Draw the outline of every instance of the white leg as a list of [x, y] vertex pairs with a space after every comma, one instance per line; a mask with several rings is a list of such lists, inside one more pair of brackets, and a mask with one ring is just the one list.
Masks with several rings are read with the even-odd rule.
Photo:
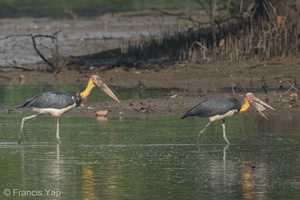
[[20, 131], [19, 139], [18, 140], [18, 144], [22, 143], [21, 142], [21, 140], [23, 132], [24, 122], [27, 120], [37, 117], [39, 114], [34, 114], [36, 115], [32, 115], [27, 117], [22, 118], [21, 126]]
[[223, 137], [225, 141], [226, 141], [229, 146], [230, 143], [228, 139], [227, 139], [225, 125], [225, 121], [224, 119], [222, 123], [223, 131]]
[[59, 117], [56, 117], [57, 121], [57, 129], [56, 134], [57, 142], [60, 143], [61, 142], [59, 132]]
[[205, 128], [201, 130], [198, 135], [197, 144], [199, 144], [199, 141], [201, 136], [207, 127], [210, 125], [211, 121], [209, 121], [205, 127], [203, 127]]
[[[228, 149], [229, 145], [225, 145], [223, 149], [223, 157], [224, 165], [226, 161], [226, 153]], [[225, 169], [225, 165], [224, 166]]]

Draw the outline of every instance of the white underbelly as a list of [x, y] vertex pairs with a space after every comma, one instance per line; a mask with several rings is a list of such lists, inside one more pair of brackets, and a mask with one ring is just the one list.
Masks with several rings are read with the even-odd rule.
[[76, 107], [76, 103], [74, 103], [74, 104], [65, 108], [60, 109], [50, 108], [39, 108], [33, 107], [33, 111], [37, 112], [41, 114], [49, 114], [53, 116], [58, 117], [62, 115], [62, 114], [71, 110]]
[[238, 110], [234, 109], [236, 110], [232, 110], [222, 115], [217, 115], [209, 117], [210, 121], [213, 121], [225, 119], [230, 117], [233, 116], [233, 115], [238, 113]]

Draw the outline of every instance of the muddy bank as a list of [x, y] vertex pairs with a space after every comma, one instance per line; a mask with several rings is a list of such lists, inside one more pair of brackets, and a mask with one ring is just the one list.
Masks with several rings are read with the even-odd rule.
[[[122, 100], [120, 104], [116, 103], [112, 101], [104, 102], [100, 102], [96, 104], [87, 104], [71, 112], [66, 114], [66, 116], [79, 116], [94, 117], [97, 119], [105, 119], [111, 117], [138, 117], [145, 118], [159, 116], [174, 116], [180, 118], [187, 110], [196, 105], [202, 101], [212, 96], [219, 97], [223, 95], [213, 95], [198, 97], [187, 97], [179, 95], [175, 98], [155, 99], [131, 100]], [[275, 118], [275, 117], [288, 116], [298, 115], [299, 111], [299, 107], [293, 107], [287, 98], [283, 101], [278, 101], [274, 95], [264, 95], [258, 94], [257, 96], [263, 100], [266, 101], [276, 109], [276, 111], [268, 110], [263, 113], [270, 119]], [[252, 106], [247, 112], [240, 115], [253, 115], [261, 116]], [[108, 110], [109, 112], [106, 117], [100, 116], [100, 117], [95, 114], [95, 111], [99, 111], [102, 110]], [[241, 94], [237, 97], [242, 100], [242, 96]], [[262, 116], [262, 120], [264, 119]]]
[[122, 68], [122, 67], [109, 70], [103, 70], [96, 68], [91, 68], [87, 70], [63, 70], [56, 74], [36, 71], [30, 72], [23, 72], [19, 71], [2, 73], [0, 75], [0, 84], [29, 84], [33, 85], [40, 84], [70, 84], [74, 85], [79, 84], [85, 84], [91, 74], [98, 74], [108, 85], [124, 87], [139, 87], [142, 83], [142, 87], [159, 88], [178, 88], [187, 91], [202, 94], [232, 87], [236, 88], [238, 92], [246, 92], [250, 90], [255, 91], [265, 91], [263, 92], [273, 91], [277, 92], [288, 90], [291, 84], [297, 84], [300, 76], [300, 59], [285, 58], [285, 59], [279, 58], [267, 61], [250, 60], [233, 63], [229, 63], [226, 61], [218, 61], [211, 63], [197, 64], [188, 62], [179, 62], [166, 66], [162, 66], [149, 70], [138, 70]]
[[[145, 88], [165, 88], [170, 89], [169, 97], [158, 99], [143, 99], [139, 100], [121, 99], [121, 104], [111, 101], [103, 102], [99, 99], [99, 103], [91, 104], [87, 104], [66, 114], [66, 116], [95, 116], [94, 111], [105, 110], [109, 110], [108, 117], [141, 117], [164, 116], [176, 116], [180, 117], [186, 110], [196, 105], [200, 102], [208, 98], [227, 96], [233, 96], [233, 90], [237, 98], [243, 101], [243, 94], [249, 91], [255, 93], [258, 97], [267, 102], [276, 109], [276, 112], [268, 110], [264, 113], [270, 118], [285, 115], [294, 115], [299, 113], [299, 100], [298, 96], [291, 96], [292, 93], [297, 93], [299, 74], [298, 60], [277, 59], [270, 61], [248, 61], [231, 64], [220, 62], [203, 64], [177, 63], [159, 70], [130, 70], [119, 68], [106, 71], [101, 71], [97, 69], [93, 69], [81, 71], [65, 70], [58, 74], [53, 74], [42, 72], [16, 72], [2, 73], [1, 76], [2, 83], [9, 84], [67, 84], [80, 86], [85, 85], [90, 75], [97, 74], [101, 76], [108, 86], [115, 86], [125, 88], [136, 88], [136, 90], [141, 91]], [[257, 111], [253, 108], [245, 114], [252, 114]], [[290, 86], [295, 84], [295, 89]], [[22, 79], [18, 78], [22, 75]]]

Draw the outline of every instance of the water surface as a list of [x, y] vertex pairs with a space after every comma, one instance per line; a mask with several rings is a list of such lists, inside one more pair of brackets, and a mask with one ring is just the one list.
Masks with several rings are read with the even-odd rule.
[[[221, 122], [214, 122], [203, 134], [200, 144], [196, 146], [196, 136], [206, 123], [208, 119], [192, 118], [182, 120], [178, 117], [171, 117], [165, 116], [148, 118], [112, 117], [105, 121], [98, 121], [92, 117], [77, 117], [65, 116], [61, 118], [61, 144], [56, 144], [55, 133], [56, 124], [54, 117], [42, 116], [34, 120], [27, 121], [24, 128], [24, 137], [21, 145], [17, 144], [21, 118], [29, 113], [16, 113], [6, 114], [5, 110], [20, 101], [23, 95], [31, 96], [37, 88], [33, 86], [22, 88], [11, 86], [1, 90], [6, 92], [6, 97], [2, 99], [0, 117], [0, 168], [1, 174], [0, 181], [1, 199], [34, 199], [37, 195], [47, 199], [101, 199], [289, 199], [298, 199], [300, 192], [300, 149], [299, 145], [300, 135], [297, 116], [287, 116], [280, 118], [270, 116], [268, 122], [258, 115], [237, 115], [227, 120], [226, 124], [228, 140], [233, 144], [227, 146], [222, 137]], [[164, 96], [168, 91], [156, 92], [156, 96]], [[52, 89], [72, 89], [66, 86]], [[122, 94], [122, 88], [117, 93]]]

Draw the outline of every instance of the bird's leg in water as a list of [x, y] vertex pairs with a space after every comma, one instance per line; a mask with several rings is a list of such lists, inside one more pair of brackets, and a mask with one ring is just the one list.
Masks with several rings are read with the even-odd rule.
[[228, 139], [227, 139], [225, 125], [225, 120], [222, 120], [223, 133], [223, 137], [225, 141], [226, 141], [229, 146], [230, 143]]
[[57, 128], [56, 135], [57, 141], [60, 145], [61, 142], [59, 132], [59, 117], [56, 117], [57, 123]]
[[201, 130], [198, 135], [197, 144], [199, 144], [199, 141], [201, 136], [207, 127], [210, 125], [211, 121], [209, 121], [205, 127], [203, 127], [205, 128]]
[[36, 117], [40, 114], [34, 114], [36, 115], [32, 115], [27, 117], [22, 118], [21, 128], [20, 129], [20, 133], [18, 141], [18, 144], [22, 143], [21, 142], [22, 135], [23, 133], [23, 129], [25, 121]]

